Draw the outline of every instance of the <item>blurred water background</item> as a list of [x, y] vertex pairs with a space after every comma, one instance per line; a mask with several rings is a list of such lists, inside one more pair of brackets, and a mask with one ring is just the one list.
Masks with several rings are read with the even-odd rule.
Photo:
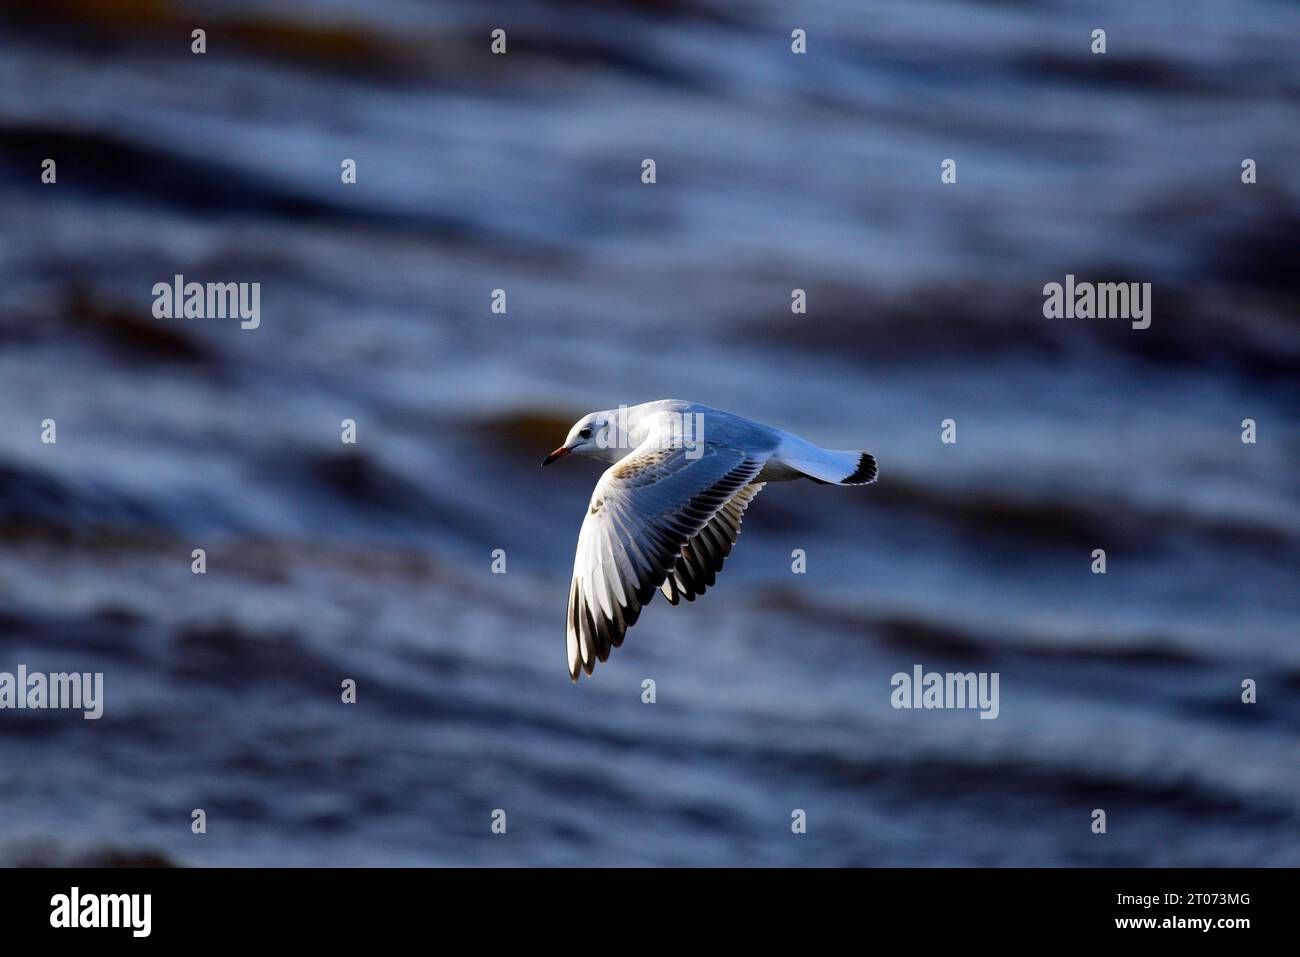
[[[339, 864], [1300, 865], [1300, 500], [1297, 476], [1300, 7], [1290, 2], [650, 2], [222, 2], [48, 0], [0, 6], [0, 669], [104, 671], [106, 715], [96, 723], [69, 712], [0, 713], [0, 862], [13, 863]], [[828, 447], [873, 449], [883, 478], [870, 490], [782, 484], [759, 495], [717, 589], [691, 606], [655, 602], [595, 679], [569, 684], [562, 634], [573, 547], [599, 465], [578, 461], [537, 469], [580, 413], [663, 397], [690, 398], [778, 425]], [[928, 670], [999, 672], [1002, 714], [893, 711], [889, 676], [918, 662]], [[1065, 278], [1153, 283], [1153, 325], [1043, 319], [1041, 288]], [[191, 280], [261, 282], [262, 324], [153, 319], [151, 286], [179, 273]], [[487, 53], [494, 27], [507, 29], [508, 55]], [[39, 183], [42, 158], [57, 158], [58, 185]], [[190, 834], [190, 809], [207, 810], [209, 834]], [[1239, 703], [1243, 678], [1259, 682], [1259, 704]], [[508, 315], [488, 311], [493, 288], [508, 290]], [[808, 55], [790, 54], [792, 28], [808, 31]], [[208, 574], [190, 574], [192, 548], [207, 549]], [[1107, 29], [1108, 54], [1088, 52], [1093, 28]], [[958, 444], [939, 442], [940, 420], [958, 421]], [[643, 157], [658, 161], [658, 184], [639, 182]], [[338, 700], [345, 677], [360, 683], [356, 706]], [[809, 314], [790, 313], [794, 287], [807, 289]], [[1110, 815], [1105, 838], [1088, 830], [1096, 807]], [[356, 419], [358, 444], [340, 443], [341, 419]], [[807, 810], [808, 834], [791, 834], [791, 809]], [[40, 444], [44, 418], [57, 420], [58, 445]], [[358, 183], [340, 184], [342, 159], [357, 160]], [[207, 54], [189, 52], [193, 28], [207, 29]], [[946, 157], [958, 160], [958, 184], [939, 183]], [[508, 835], [489, 833], [495, 808], [507, 810]], [[1240, 442], [1242, 419], [1257, 420], [1258, 444]], [[1108, 575], [1090, 573], [1096, 547], [1107, 549]], [[1258, 162], [1259, 183], [1240, 183], [1245, 157]], [[807, 575], [790, 573], [794, 548], [807, 551]], [[495, 548], [506, 549], [508, 574], [490, 573]]]

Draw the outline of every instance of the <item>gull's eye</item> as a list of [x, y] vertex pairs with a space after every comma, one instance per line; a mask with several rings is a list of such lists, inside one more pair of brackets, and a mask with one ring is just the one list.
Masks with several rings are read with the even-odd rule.
[[592, 431], [591, 427], [585, 427], [579, 431], [579, 436], [583, 439], [588, 439], [592, 436]]

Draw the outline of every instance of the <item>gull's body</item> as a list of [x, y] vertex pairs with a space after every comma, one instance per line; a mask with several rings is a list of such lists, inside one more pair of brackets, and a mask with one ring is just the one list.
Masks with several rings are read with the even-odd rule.
[[548, 456], [544, 465], [566, 454], [584, 454], [614, 463], [598, 480], [579, 535], [570, 594], [567, 633], [569, 672], [575, 681], [583, 669], [590, 675], [597, 660], [605, 661], [658, 588], [674, 606], [683, 597], [691, 601], [713, 583], [739, 533], [743, 511], [767, 482], [807, 478], [822, 484], [863, 485], [876, 481], [876, 464], [869, 452], [825, 450], [788, 432], [709, 407], [678, 400], [660, 400], [631, 407], [588, 414], [573, 426], [564, 444]]

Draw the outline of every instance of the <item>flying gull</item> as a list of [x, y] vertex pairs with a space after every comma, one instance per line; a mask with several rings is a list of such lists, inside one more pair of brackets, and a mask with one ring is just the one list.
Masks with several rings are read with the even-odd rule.
[[544, 458], [542, 466], [573, 453], [615, 463], [597, 481], [578, 539], [568, 606], [567, 649], [570, 676], [575, 682], [584, 669], [590, 676], [597, 660], [605, 662], [659, 588], [674, 606], [683, 598], [691, 601], [713, 584], [738, 535], [744, 510], [767, 482], [806, 478], [820, 484], [869, 485], [877, 479], [876, 459], [868, 452], [824, 449], [785, 431], [692, 402], [661, 400], [585, 415], [573, 425], [563, 445]]

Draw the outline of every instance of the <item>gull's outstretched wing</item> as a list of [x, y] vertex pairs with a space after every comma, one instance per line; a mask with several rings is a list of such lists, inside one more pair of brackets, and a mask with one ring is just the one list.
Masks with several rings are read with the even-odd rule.
[[741, 488], [683, 548], [677, 560], [673, 573], [667, 576], [660, 589], [671, 604], [677, 605], [681, 598], [691, 601], [715, 584], [716, 578], [739, 535], [745, 510], [766, 483], [753, 483]]
[[[657, 448], [648, 443], [604, 472], [595, 489], [578, 540], [568, 609], [567, 646], [570, 675], [576, 681], [581, 670], [591, 673], [597, 660], [606, 661], [611, 648], [621, 645], [626, 630], [638, 619], [641, 609], [678, 566], [687, 545], [693, 542], [733, 499], [739, 497], [741, 510], [755, 492], [746, 489], [762, 468], [767, 455], [707, 442], [694, 448]], [[705, 570], [714, 560], [700, 558], [700, 585], [714, 583]], [[725, 524], [738, 526], [739, 511], [730, 509]], [[699, 592], [693, 571], [681, 582]], [[707, 552], [725, 555], [719, 542]]]

